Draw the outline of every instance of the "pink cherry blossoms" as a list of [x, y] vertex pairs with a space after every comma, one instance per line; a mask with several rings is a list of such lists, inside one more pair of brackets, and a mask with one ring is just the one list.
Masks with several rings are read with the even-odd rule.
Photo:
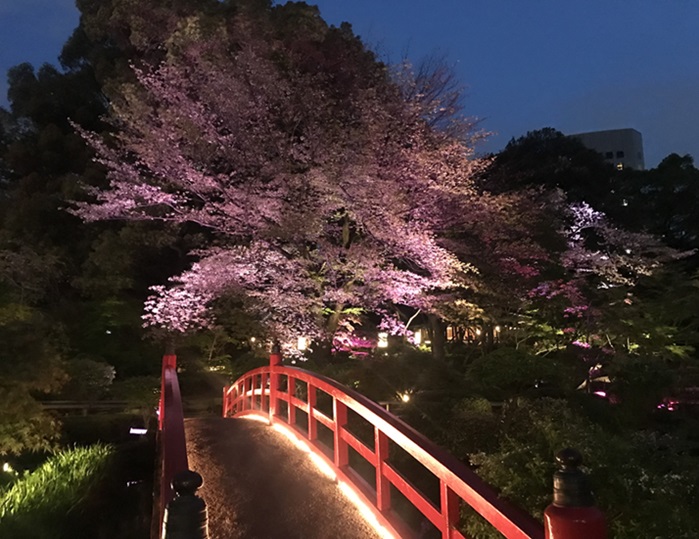
[[604, 288], [620, 286], [633, 286], [639, 277], [651, 275], [653, 271], [671, 259], [680, 258], [685, 255], [663, 245], [657, 238], [647, 234], [629, 232], [613, 226], [608, 222], [604, 214], [595, 210], [585, 203], [569, 205], [570, 226], [563, 232], [568, 241], [568, 250], [563, 253], [562, 262], [564, 267], [579, 275], [589, 274], [597, 277], [599, 287]]
[[[113, 134], [105, 140], [92, 133], [83, 133], [108, 171], [109, 188], [90, 191], [95, 201], [77, 204], [76, 212], [85, 219], [144, 219], [196, 224], [212, 232], [212, 242], [197, 251], [198, 262], [182, 275], [172, 277], [171, 287], [155, 286], [146, 306], [145, 323], [180, 332], [211, 323], [211, 306], [223, 295], [239, 296], [275, 337], [288, 341], [297, 335], [328, 339], [337, 330], [344, 315], [359, 309], [389, 316], [388, 304], [430, 309], [433, 294], [465, 287], [474, 268], [444, 246], [439, 235], [448, 227], [482, 213], [483, 200], [474, 192], [471, 176], [481, 166], [467, 145], [429, 127], [423, 115], [425, 104], [403, 96], [378, 63], [364, 61], [353, 76], [341, 82], [332, 72], [311, 70], [279, 42], [264, 40], [249, 21], [238, 20], [218, 29], [217, 39], [206, 40], [192, 30], [193, 21], [170, 39], [167, 59], [157, 65], [134, 68], [140, 86], [126, 86], [113, 105]], [[318, 54], [331, 56], [339, 51], [324, 49], [319, 41]]]

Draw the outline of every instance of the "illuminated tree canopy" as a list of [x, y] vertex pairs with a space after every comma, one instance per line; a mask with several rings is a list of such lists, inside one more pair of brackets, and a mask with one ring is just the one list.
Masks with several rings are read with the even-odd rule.
[[[178, 332], [209, 325], [219, 298], [237, 298], [260, 319], [270, 336], [291, 343], [299, 334], [328, 342], [340, 332], [351, 331], [361, 312], [379, 315], [383, 327], [398, 334], [405, 331], [404, 322], [394, 315], [396, 305], [449, 317], [489, 295], [509, 295], [513, 304], [532, 299], [551, 282], [587, 279], [593, 274], [616, 285], [633, 285], [636, 276], [649, 272], [658, 260], [651, 240], [620, 233], [585, 205], [570, 206], [557, 196], [538, 197], [530, 192], [492, 194], [474, 180], [489, 162], [475, 158], [472, 146], [479, 135], [458, 108], [458, 89], [438, 62], [414, 71], [407, 66], [392, 70], [375, 59], [347, 25], [331, 29], [320, 18], [316, 8], [297, 3], [276, 7], [254, 2], [241, 2], [189, 16], [172, 16], [147, 40], [137, 40], [144, 51], [133, 64], [134, 82], [123, 84], [112, 98], [109, 136], [81, 131], [108, 172], [109, 186], [89, 189], [93, 200], [77, 204], [76, 213], [87, 220], [118, 219], [192, 223], [207, 231], [208, 240], [192, 253], [197, 261], [167, 286], [155, 286], [146, 306], [145, 323]], [[566, 308], [581, 309], [586, 297], [579, 283], [565, 286], [570, 296]], [[552, 250], [532, 230], [537, 226], [547, 228], [561, 244]], [[582, 230], [600, 232], [603, 245], [590, 247], [580, 234]], [[632, 253], [619, 252], [625, 243]]]
[[474, 269], [439, 242], [441, 233], [456, 222], [499, 211], [473, 189], [472, 174], [480, 167], [466, 141], [429, 126], [428, 116], [440, 107], [440, 96], [415, 91], [416, 80], [399, 86], [347, 28], [329, 29], [319, 22], [315, 35], [280, 40], [272, 20], [251, 20], [243, 13], [226, 20], [186, 19], [164, 45], [166, 58], [157, 64], [134, 67], [139, 85], [126, 86], [112, 106], [113, 135], [106, 139], [84, 132], [108, 172], [110, 188], [92, 192], [97, 202], [80, 204], [77, 212], [86, 219], [141, 219], [195, 223], [211, 231], [211, 242], [197, 251], [198, 262], [173, 280], [171, 288], [158, 287], [147, 305], [146, 322], [179, 331], [208, 323], [208, 304], [225, 294], [244, 295], [276, 337], [304, 334], [320, 338], [336, 332], [346, 314], [361, 309], [375, 312], [395, 303], [429, 310], [432, 293], [466, 286]]

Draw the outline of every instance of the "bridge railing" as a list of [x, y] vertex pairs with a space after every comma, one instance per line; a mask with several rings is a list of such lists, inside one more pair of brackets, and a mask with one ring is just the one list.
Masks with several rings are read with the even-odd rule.
[[[291, 429], [306, 442], [310, 449], [334, 470], [338, 481], [349, 486], [371, 511], [378, 522], [391, 535], [399, 537], [414, 537], [419, 535], [414, 526], [410, 528], [395, 510], [399, 492], [422, 516], [422, 522], [428, 521], [446, 539], [465, 538], [459, 530], [462, 504], [468, 505], [506, 537], [520, 539], [541, 539], [545, 536], [542, 524], [529, 515], [498, 497], [497, 493], [464, 464], [408, 425], [369, 399], [329, 378], [298, 368], [280, 366], [281, 358], [273, 354], [271, 365], [250, 371], [224, 390], [223, 417], [255, 416]], [[427, 495], [401, 473], [391, 457], [398, 452], [392, 446], [397, 446], [421, 464], [438, 483], [438, 494]], [[374, 469], [374, 481], [368, 481], [350, 465], [350, 449]], [[360, 436], [351, 431], [349, 415], [354, 413], [370, 426], [374, 432]], [[324, 427], [327, 436], [318, 436]]]
[[177, 472], [188, 470], [188, 460], [186, 446], [182, 400], [176, 366], [176, 355], [165, 355], [163, 359], [161, 383], [161, 396], [159, 404], [159, 423], [160, 437], [159, 441], [161, 461], [160, 474], [160, 494], [159, 498], [160, 514], [160, 522], [162, 522], [166, 506], [176, 496], [171, 484]]
[[177, 371], [175, 355], [164, 355], [162, 364], [161, 389], [158, 413], [159, 419], [159, 433], [158, 438], [160, 479], [156, 494], [155, 521], [152, 527], [152, 539], [157, 531], [157, 538], [202, 539], [208, 538], [208, 527], [206, 505], [195, 493], [202, 483], [201, 475], [189, 470], [186, 443], [183, 407]]

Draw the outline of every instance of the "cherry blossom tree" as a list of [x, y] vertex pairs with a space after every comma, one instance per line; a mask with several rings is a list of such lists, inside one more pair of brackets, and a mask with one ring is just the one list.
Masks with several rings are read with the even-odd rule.
[[[539, 279], [527, 293], [527, 300], [521, 305], [536, 315], [520, 322], [526, 327], [528, 319], [530, 329], [538, 327], [538, 352], [548, 352], [572, 345], [582, 349], [589, 349], [593, 345], [607, 354], [614, 353], [615, 341], [628, 342], [632, 336], [628, 331], [619, 334], [613, 328], [618, 326], [618, 316], [636, 318], [634, 304], [640, 301], [636, 294], [638, 286], [645, 287], [650, 280], [663, 273], [672, 262], [686, 257], [689, 253], [675, 250], [663, 244], [659, 238], [643, 233], [629, 232], [614, 225], [605, 214], [596, 210], [586, 203], [568, 203], [563, 199], [560, 211], [561, 219], [559, 233], [565, 243], [556, 260], [559, 270], [549, 278]], [[540, 331], [542, 324], [548, 329], [544, 332]], [[617, 316], [616, 323], [610, 319]]]
[[343, 326], [341, 321], [359, 312], [388, 313], [387, 306], [399, 304], [430, 311], [434, 306], [434, 294], [467, 287], [475, 277], [475, 267], [446, 247], [442, 234], [457, 221], [482, 218], [489, 202], [474, 189], [472, 176], [484, 164], [475, 159], [467, 141], [430, 125], [429, 111], [438, 109], [439, 94], [405, 93], [346, 26], [339, 29], [318, 25], [322, 32], [308, 39], [281, 37], [273, 17], [249, 17], [243, 12], [222, 22], [200, 17], [185, 19], [162, 46], [164, 59], [157, 64], [133, 66], [139, 85], [125, 85], [111, 112], [112, 133], [106, 137], [82, 131], [108, 172], [109, 187], [91, 190], [92, 202], [76, 204], [76, 212], [88, 221], [107, 219], [155, 220], [196, 224], [210, 231], [211, 241], [194, 253], [198, 260], [186, 273], [173, 277], [170, 287], [157, 286], [146, 305], [145, 323], [182, 331], [211, 323], [210, 308], [218, 298], [229, 295], [243, 296], [274, 337], [290, 343], [297, 334], [328, 340]]
[[[458, 89], [441, 62], [412, 72], [408, 65], [392, 71], [376, 60], [347, 26], [328, 28], [313, 7], [289, 4], [250, 11], [242, 8], [221, 18], [209, 13], [168, 19], [167, 31], [148, 41], [149, 54], [133, 66], [135, 83], [125, 83], [111, 101], [111, 131], [107, 136], [81, 131], [108, 172], [108, 187], [87, 189], [93, 200], [76, 204], [76, 212], [87, 220], [118, 219], [192, 223], [207, 231], [207, 242], [192, 254], [197, 260], [188, 271], [173, 277], [169, 286], [157, 285], [146, 305], [145, 323], [180, 332], [216, 323], [213, 315], [219, 298], [236, 297], [263, 323], [270, 336], [291, 344], [300, 335], [327, 342], [356, 328], [362, 314], [374, 313], [382, 319], [381, 327], [395, 333], [405, 332], [406, 319], [395, 316], [399, 305], [440, 318], [458, 317], [462, 304], [488, 310], [494, 319], [560, 287], [567, 302], [563, 309], [581, 309], [586, 297], [585, 288], [605, 283], [631, 285], [635, 275], [651, 271], [654, 263], [645, 237], [619, 232], [584, 205], [568, 207], [563, 198], [534, 196], [529, 192], [492, 194], [473, 179], [489, 163], [474, 158], [472, 147], [478, 135], [472, 121], [458, 114]], [[601, 242], [596, 248], [584, 237], [592, 230]], [[540, 236], [549, 234], [560, 244], [553, 249]], [[554, 214], [554, 224], [541, 224]]]

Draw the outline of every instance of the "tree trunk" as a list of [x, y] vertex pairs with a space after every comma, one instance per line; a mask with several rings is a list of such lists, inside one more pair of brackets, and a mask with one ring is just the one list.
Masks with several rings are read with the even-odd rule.
[[338, 329], [343, 309], [344, 309], [344, 304], [338, 302], [335, 306], [333, 311], [331, 315], [330, 315], [326, 324], [327, 333], [332, 337]]
[[431, 337], [431, 349], [433, 358], [439, 360], [445, 360], [445, 326], [443, 321], [436, 314], [428, 314], [428, 318]]

